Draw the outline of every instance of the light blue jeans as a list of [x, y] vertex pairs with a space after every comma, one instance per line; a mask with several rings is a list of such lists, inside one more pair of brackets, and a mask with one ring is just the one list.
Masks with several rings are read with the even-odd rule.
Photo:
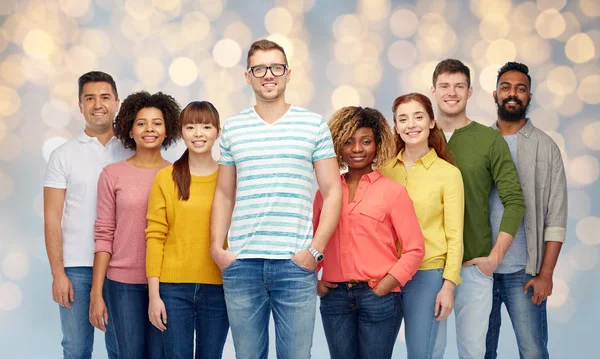
[[[486, 336], [492, 304], [493, 277], [484, 275], [476, 265], [461, 268], [461, 274], [462, 282], [455, 288], [455, 305], [454, 309], [456, 325], [456, 336], [459, 359], [480, 359], [484, 358], [486, 347]], [[433, 359], [443, 358], [446, 344], [447, 327], [446, 320], [440, 322], [437, 339], [434, 350]]]
[[316, 272], [301, 267], [291, 260], [241, 259], [237, 259], [222, 271], [226, 305], [237, 359], [267, 359], [269, 335], [268, 331], [270, 315], [272, 311], [275, 326], [277, 359], [306, 359], [310, 358], [316, 311]]
[[522, 270], [509, 274], [494, 274], [493, 302], [488, 331], [485, 359], [496, 359], [501, 322], [501, 305], [505, 303], [514, 330], [521, 359], [535, 358], [544, 359], [550, 358], [547, 348], [548, 334], [547, 327], [546, 300], [539, 305], [531, 303], [534, 287], [530, 287], [527, 293], [523, 292], [525, 284], [533, 277]]
[[[63, 355], [64, 359], [88, 359], [92, 357], [94, 338], [94, 329], [89, 320], [90, 298], [90, 294], [92, 283], [92, 267], [68, 267], [64, 269], [73, 287], [75, 295], [75, 301], [71, 304], [72, 308], [70, 309], [59, 305], [59, 310], [63, 337], [62, 341]], [[109, 325], [106, 325], [105, 342], [109, 359], [118, 359], [116, 337], [112, 323], [109, 319]], [[109, 300], [107, 300], [107, 291], [105, 286], [103, 293], [106, 305], [109, 306]]]
[[418, 270], [411, 280], [406, 283], [401, 292], [402, 302], [402, 310], [405, 322], [405, 338], [407, 349], [408, 359], [431, 359], [433, 354], [434, 347], [437, 336], [439, 324], [434, 315], [436, 297], [442, 287], [444, 280], [442, 277], [443, 273], [443, 269], [432, 269], [430, 270]]

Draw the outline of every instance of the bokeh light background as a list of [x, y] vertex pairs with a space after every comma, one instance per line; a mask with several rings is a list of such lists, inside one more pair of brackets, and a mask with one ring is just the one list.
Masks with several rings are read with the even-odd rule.
[[[598, 252], [600, 243], [599, 178], [600, 122], [598, 118], [600, 98], [600, 0], [548, 0], [526, 1], [494, 0], [421, 0], [405, 1], [375, 0], [270, 0], [1, 0], [0, 5], [0, 347], [4, 358], [57, 358], [61, 356], [59, 314], [51, 298], [51, 278], [44, 246], [42, 212], [42, 179], [50, 151], [82, 131], [83, 120], [77, 106], [77, 78], [86, 71], [100, 69], [115, 76], [121, 98], [137, 90], [168, 92], [184, 105], [193, 100], [210, 100], [225, 118], [255, 103], [253, 94], [243, 78], [246, 50], [255, 39], [268, 37], [285, 47], [293, 71], [287, 94], [288, 101], [328, 116], [344, 105], [374, 106], [391, 118], [390, 107], [394, 97], [414, 90], [430, 95], [431, 77], [436, 62], [449, 57], [460, 58], [472, 68], [473, 96], [468, 104], [468, 117], [489, 125], [496, 117], [492, 94], [498, 69], [504, 62], [514, 60], [526, 63], [531, 68], [533, 101], [529, 114], [535, 125], [547, 132], [561, 148], [568, 175], [569, 193], [568, 239], [562, 251], [554, 278], [554, 293], [548, 301], [550, 352], [554, 358], [596, 358], [597, 351], [600, 287]], [[499, 354], [501, 358], [517, 358], [516, 343], [505, 314]], [[328, 358], [327, 348], [318, 314], [312, 357]], [[453, 322], [450, 318], [447, 358], [457, 358]], [[404, 337], [401, 331], [393, 358], [405, 358]], [[100, 334], [96, 335], [95, 358], [106, 357]], [[180, 144], [165, 155], [173, 161], [184, 147]], [[233, 346], [229, 337], [224, 358], [233, 358]], [[275, 357], [272, 339], [271, 357]]]

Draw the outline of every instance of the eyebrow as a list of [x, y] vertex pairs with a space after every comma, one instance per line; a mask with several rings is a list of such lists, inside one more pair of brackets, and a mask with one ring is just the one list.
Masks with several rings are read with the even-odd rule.
[[[89, 94], [84, 94], [83, 96], [84, 98], [91, 97], [95, 96], [95, 94], [87, 93]], [[103, 93], [99, 94], [99, 96], [112, 96], [112, 94], [110, 93]]]
[[[135, 121], [144, 120], [148, 120], [147, 118], [143, 117], [138, 117], [140, 118], [136, 118]], [[164, 119], [160, 117], [156, 117], [149, 120], [160, 120], [164, 121]]]
[[[512, 85], [512, 83], [507, 81], [503, 81], [499, 84], [501, 85], [505, 85], [504, 84], [508, 85]], [[518, 82], [518, 83], [515, 84], [515, 86], [523, 86], [528, 87], [527, 84]]]
[[[413, 113], [413, 115], [416, 114], [423, 114], [424, 116], [425, 112], [421, 111], [417, 111]], [[408, 116], [408, 114], [400, 113], [395, 117], [404, 116]]]

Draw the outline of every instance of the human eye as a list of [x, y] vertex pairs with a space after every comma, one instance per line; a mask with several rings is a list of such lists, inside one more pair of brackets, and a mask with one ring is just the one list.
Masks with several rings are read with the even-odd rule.
[[398, 118], [397, 121], [400, 123], [406, 122], [406, 118], [404, 117], [400, 117], [402, 118]]
[[422, 115], [419, 115], [415, 116], [415, 119], [420, 120], [424, 119], [423, 118], [423, 116]]
[[187, 130], [192, 130], [195, 128], [193, 126], [189, 125], [184, 128]]

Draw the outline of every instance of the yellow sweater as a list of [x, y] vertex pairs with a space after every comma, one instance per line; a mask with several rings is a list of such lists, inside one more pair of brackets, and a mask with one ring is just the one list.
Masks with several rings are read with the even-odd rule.
[[443, 278], [447, 279], [456, 284], [461, 283], [460, 272], [463, 256], [464, 192], [462, 177], [459, 169], [438, 157], [435, 150], [431, 149], [426, 155], [415, 161], [410, 171], [407, 172], [402, 161], [403, 150], [380, 172], [385, 176], [390, 178], [405, 186], [413, 202], [418, 219], [425, 241], [425, 256], [419, 269], [423, 270], [430, 269], [444, 268]]
[[160, 282], [175, 283], [189, 283], [222, 284], [221, 272], [209, 254], [210, 243], [209, 228], [210, 214], [217, 176], [217, 171], [207, 176], [191, 176], [190, 197], [187, 201], [179, 200], [177, 191], [172, 177], [173, 165], [158, 171], [150, 193], [147, 216], [148, 226], [146, 230], [147, 247], [146, 252], [146, 273], [148, 277], [160, 277]]

